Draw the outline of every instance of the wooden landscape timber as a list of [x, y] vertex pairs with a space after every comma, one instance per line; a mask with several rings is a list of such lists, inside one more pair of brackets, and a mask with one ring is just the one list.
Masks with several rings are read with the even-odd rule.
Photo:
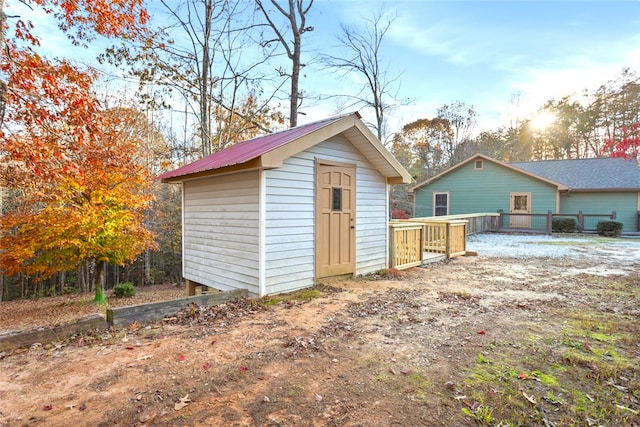
[[109, 325], [102, 316], [95, 314], [86, 317], [76, 322], [60, 325], [53, 328], [43, 328], [35, 330], [25, 331], [11, 331], [6, 333], [0, 334], [0, 352], [10, 351], [38, 343], [42, 344], [64, 339], [76, 333], [81, 333], [93, 330], [107, 329]]
[[191, 303], [196, 303], [200, 305], [208, 306], [221, 304], [239, 298], [243, 298], [248, 296], [248, 292], [245, 288], [232, 291], [222, 292], [185, 297], [168, 301], [107, 309], [107, 316], [106, 320], [108, 324], [115, 327], [130, 324], [136, 322], [142, 322], [159, 320], [167, 316], [175, 315], [181, 308]]
[[98, 314], [91, 315], [74, 322], [61, 325], [51, 328], [44, 327], [34, 330], [19, 330], [0, 333], [0, 353], [38, 344], [45, 344], [66, 339], [75, 334], [99, 330], [105, 330], [111, 327], [117, 327], [137, 322], [155, 321], [165, 317], [175, 315], [182, 308], [191, 303], [208, 306], [221, 304], [239, 298], [248, 297], [248, 290], [241, 289], [232, 291], [214, 293], [182, 298], [166, 301], [107, 309], [105, 318]]

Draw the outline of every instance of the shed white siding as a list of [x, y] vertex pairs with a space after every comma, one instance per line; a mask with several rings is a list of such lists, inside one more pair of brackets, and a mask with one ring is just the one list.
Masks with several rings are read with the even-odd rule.
[[356, 274], [370, 273], [387, 267], [387, 189], [386, 180], [346, 138], [338, 135], [287, 159], [281, 168], [266, 171], [266, 206], [265, 255], [266, 293], [273, 294], [313, 286], [315, 279], [315, 174], [316, 160], [356, 164]]
[[259, 294], [259, 176], [257, 171], [246, 172], [185, 182], [183, 188], [183, 243], [184, 277], [195, 282], [222, 290], [245, 288], [251, 293]]

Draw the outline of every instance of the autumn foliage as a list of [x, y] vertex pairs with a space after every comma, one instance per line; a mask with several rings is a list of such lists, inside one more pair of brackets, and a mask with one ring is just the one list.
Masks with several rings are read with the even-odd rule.
[[603, 154], [613, 157], [619, 157], [631, 160], [635, 160], [640, 162], [640, 123], [635, 123], [630, 126], [622, 128], [622, 136], [619, 140], [611, 139], [606, 141], [603, 148]]
[[[132, 117], [104, 109], [91, 91], [95, 78], [90, 70], [82, 70], [68, 61], [48, 59], [38, 52], [39, 40], [32, 34], [33, 24], [18, 19], [5, 36], [5, 47], [0, 55], [0, 67], [6, 87], [5, 112], [0, 133], [0, 186], [20, 192], [15, 207], [2, 216], [0, 244], [0, 266], [8, 276], [20, 272], [43, 279], [59, 271], [71, 269], [86, 261], [105, 261], [122, 264], [153, 245], [151, 233], [143, 226], [143, 216], [152, 199], [149, 189], [151, 179], [145, 164], [138, 159], [142, 140], [125, 132]], [[142, 33], [148, 17], [140, 0], [29, 0], [22, 2], [33, 8], [39, 7], [55, 18], [74, 44], [81, 45], [97, 36], [132, 38]]]

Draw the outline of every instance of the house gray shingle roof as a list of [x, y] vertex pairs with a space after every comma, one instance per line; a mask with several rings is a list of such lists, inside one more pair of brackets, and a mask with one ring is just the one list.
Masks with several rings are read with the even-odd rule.
[[640, 168], [636, 162], [619, 158], [593, 158], [590, 159], [556, 160], [528, 162], [514, 162], [510, 165], [536, 175], [567, 186], [573, 190], [591, 190], [640, 189]]

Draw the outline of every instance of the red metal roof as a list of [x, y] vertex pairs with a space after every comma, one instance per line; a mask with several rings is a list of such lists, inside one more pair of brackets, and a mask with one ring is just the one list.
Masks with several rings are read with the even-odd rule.
[[157, 179], [164, 180], [188, 175], [244, 163], [253, 160], [270, 151], [335, 122], [346, 116], [342, 115], [279, 132], [267, 135], [236, 144], [172, 171], [167, 172], [157, 177]]

